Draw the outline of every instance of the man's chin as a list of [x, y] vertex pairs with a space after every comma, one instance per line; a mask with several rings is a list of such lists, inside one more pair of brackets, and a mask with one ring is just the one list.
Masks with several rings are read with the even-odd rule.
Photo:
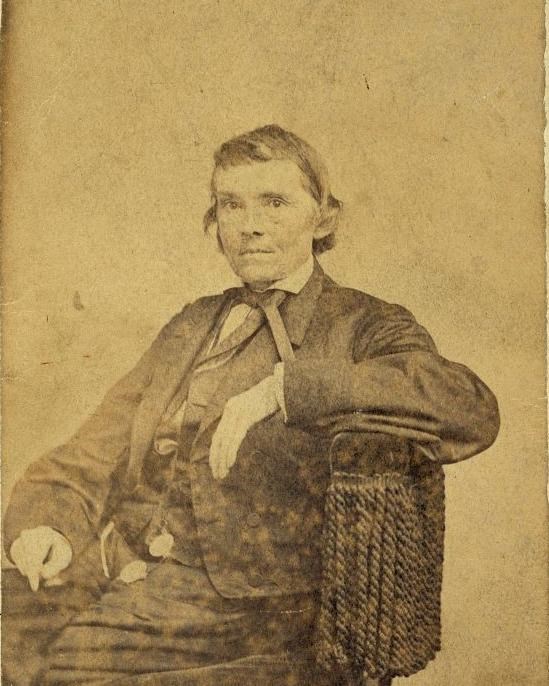
[[240, 277], [243, 283], [247, 284], [252, 287], [256, 287], [262, 289], [269, 286], [273, 283], [279, 280], [278, 277], [271, 277], [271, 276], [252, 274], [254, 275], [247, 275], [244, 277]]
[[261, 267], [253, 267], [249, 266], [235, 270], [239, 278], [245, 283], [270, 283], [284, 277], [280, 275], [278, 270], [274, 268], [267, 269], [265, 265]]

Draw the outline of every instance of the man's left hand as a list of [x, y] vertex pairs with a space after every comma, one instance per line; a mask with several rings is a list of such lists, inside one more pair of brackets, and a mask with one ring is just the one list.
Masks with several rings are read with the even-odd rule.
[[280, 409], [275, 392], [275, 376], [270, 376], [246, 391], [229, 399], [226, 403], [223, 414], [213, 437], [210, 449], [209, 463], [215, 479], [225, 479], [236, 460], [239, 448], [248, 431], [254, 424], [271, 415]]

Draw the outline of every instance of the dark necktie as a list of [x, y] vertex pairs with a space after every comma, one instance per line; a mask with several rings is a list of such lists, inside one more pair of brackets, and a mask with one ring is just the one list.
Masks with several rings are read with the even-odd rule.
[[271, 289], [263, 291], [254, 291], [246, 287], [236, 289], [234, 304], [243, 303], [253, 308], [259, 308], [264, 312], [276, 345], [279, 356], [282, 361], [289, 361], [295, 358], [292, 346], [278, 308], [281, 303], [286, 299], [287, 292], [276, 289]]

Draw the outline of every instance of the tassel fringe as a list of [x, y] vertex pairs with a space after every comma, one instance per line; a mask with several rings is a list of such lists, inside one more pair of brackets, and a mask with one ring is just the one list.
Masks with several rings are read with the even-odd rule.
[[442, 578], [444, 524], [444, 473], [439, 465], [423, 464], [408, 476], [392, 472], [370, 476], [335, 472], [327, 494], [325, 508], [323, 576], [321, 607], [318, 626], [317, 661], [327, 671], [340, 670], [359, 683], [362, 676], [377, 679], [387, 676], [408, 676], [424, 668], [440, 648], [440, 598]]

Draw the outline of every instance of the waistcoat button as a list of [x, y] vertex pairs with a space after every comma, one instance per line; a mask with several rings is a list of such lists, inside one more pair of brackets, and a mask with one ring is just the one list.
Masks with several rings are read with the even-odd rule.
[[256, 588], [262, 586], [264, 583], [264, 579], [258, 574], [250, 574], [248, 577], [248, 583], [251, 587]]
[[248, 526], [251, 527], [255, 527], [259, 526], [261, 520], [259, 515], [257, 513], [253, 512], [249, 514], [248, 513], [246, 520]]

